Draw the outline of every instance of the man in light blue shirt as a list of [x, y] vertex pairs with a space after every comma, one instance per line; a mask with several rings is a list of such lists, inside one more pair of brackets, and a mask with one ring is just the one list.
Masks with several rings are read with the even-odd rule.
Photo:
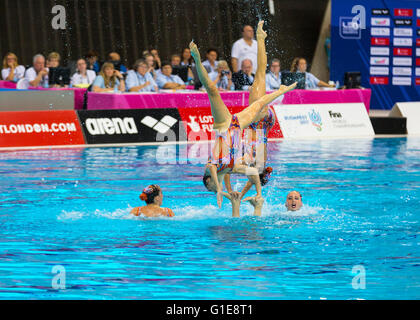
[[280, 68], [281, 68], [279, 59], [273, 59], [271, 62], [270, 66], [270, 70], [266, 75], [266, 91], [274, 91], [279, 89], [281, 85], [281, 75]]
[[135, 66], [136, 71], [130, 70], [127, 75], [126, 82], [126, 87], [129, 92], [158, 92], [158, 88], [156, 83], [152, 75], [148, 72], [148, 68], [147, 63], [141, 59], [136, 61]]
[[157, 76], [156, 80], [157, 86], [158, 84], [159, 89], [173, 89], [177, 90], [186, 88], [186, 86], [182, 79], [178, 76], [176, 75], [172, 75], [172, 67], [170, 63], [166, 61], [162, 63], [161, 68], [161, 73]]

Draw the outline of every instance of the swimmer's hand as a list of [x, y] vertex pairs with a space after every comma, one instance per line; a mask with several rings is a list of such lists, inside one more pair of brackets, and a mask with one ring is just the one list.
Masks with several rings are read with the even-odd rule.
[[229, 193], [225, 192], [222, 192], [223, 196], [230, 200], [232, 203], [233, 204], [240, 204], [241, 198], [241, 193], [236, 191], [233, 191]]
[[260, 20], [262, 21], [259, 21], [257, 29], [256, 36], [257, 40], [259, 39], [263, 39], [263, 40], [267, 37], [267, 33], [263, 30], [264, 20]]
[[191, 54], [195, 60], [201, 60], [200, 54], [197, 46], [192, 40], [189, 45], [189, 49], [190, 47]]

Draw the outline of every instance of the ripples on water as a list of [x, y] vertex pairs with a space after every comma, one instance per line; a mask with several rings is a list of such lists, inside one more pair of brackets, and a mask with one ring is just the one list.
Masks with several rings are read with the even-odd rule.
[[[163, 150], [154, 147], [98, 148], [0, 152], [0, 299], [134, 299], [383, 299], [420, 299], [419, 209], [420, 205], [420, 139], [359, 139], [355, 140], [289, 141], [269, 144], [269, 160], [275, 171], [272, 180], [262, 191], [266, 201], [262, 217], [253, 217], [250, 204], [241, 205], [241, 219], [231, 219], [231, 206], [225, 198], [222, 210], [216, 207], [215, 195], [205, 192], [201, 182], [202, 166], [183, 164], [157, 165], [156, 153]], [[141, 190], [150, 183], [158, 183], [164, 189], [164, 206], [171, 207], [176, 214], [175, 218], [146, 219], [131, 217], [129, 213], [132, 207], [140, 205], [138, 197]], [[287, 212], [284, 203], [287, 192], [294, 189], [301, 191], [305, 205], [298, 213]], [[51, 288], [52, 268], [57, 264], [66, 268], [66, 290], [56, 291]], [[366, 269], [366, 290], [352, 289], [352, 268], [359, 265]], [[235, 176], [232, 181], [236, 189], [242, 188], [246, 180]]]

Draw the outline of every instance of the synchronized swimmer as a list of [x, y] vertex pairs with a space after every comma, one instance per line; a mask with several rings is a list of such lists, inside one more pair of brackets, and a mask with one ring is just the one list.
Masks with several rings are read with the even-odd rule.
[[[232, 115], [224, 103], [216, 86], [210, 79], [206, 70], [202, 64], [200, 54], [196, 44], [192, 41], [189, 46], [196, 65], [198, 77], [206, 90], [210, 101], [211, 111], [214, 121], [213, 127], [216, 137], [203, 177], [203, 182], [208, 191], [216, 192], [217, 202], [220, 209], [224, 196], [232, 202], [232, 217], [240, 217], [240, 201], [249, 202], [254, 208], [254, 215], [260, 216], [264, 200], [261, 193], [261, 187], [267, 183], [273, 170], [272, 168], [267, 166], [267, 147], [268, 133], [273, 127], [276, 120], [274, 111], [268, 105], [280, 96], [296, 88], [296, 83], [289, 86], [282, 85], [278, 90], [270, 94], [266, 94], [266, 74], [267, 58], [265, 44], [266, 33], [263, 29], [264, 21], [259, 21], [256, 35], [258, 47], [258, 63], [254, 82], [250, 90], [249, 99], [249, 106], [241, 112]], [[161, 208], [163, 197], [162, 190], [156, 184], [145, 188], [139, 199], [146, 201], [147, 206], [134, 208], [130, 213], [136, 216], [143, 215], [147, 217], [168, 216], [173, 218], [174, 214], [169, 208]], [[296, 191], [292, 191], [287, 196], [285, 205], [288, 211], [298, 211], [302, 206], [302, 195]], [[242, 174], [247, 176], [248, 181], [241, 193], [232, 190], [230, 180], [230, 174]], [[242, 198], [255, 184], [256, 195], [252, 197]], [[223, 181], [226, 187], [227, 192], [223, 192]]]

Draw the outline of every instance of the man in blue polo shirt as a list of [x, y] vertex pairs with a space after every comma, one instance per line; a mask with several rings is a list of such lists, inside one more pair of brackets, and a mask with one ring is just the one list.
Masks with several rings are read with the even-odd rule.
[[126, 87], [129, 92], [158, 92], [158, 88], [156, 83], [152, 75], [148, 71], [148, 66], [145, 60], [141, 59], [136, 61], [135, 66], [135, 70], [130, 70], [127, 75], [126, 82]]
[[172, 67], [170, 63], [171, 62], [166, 61], [162, 62], [161, 69], [161, 73], [159, 73], [156, 79], [156, 82], [160, 90], [161, 89], [173, 89], [178, 90], [187, 88], [186, 87], [186, 86], [182, 79], [178, 76], [176, 75], [172, 75]]

